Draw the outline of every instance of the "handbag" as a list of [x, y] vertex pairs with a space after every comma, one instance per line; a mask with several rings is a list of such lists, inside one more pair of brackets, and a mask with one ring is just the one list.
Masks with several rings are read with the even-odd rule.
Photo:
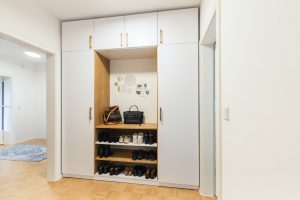
[[112, 106], [110, 107], [105, 109], [104, 111], [103, 118], [104, 124], [115, 124], [120, 123], [122, 122], [122, 118], [121, 114], [119, 110], [119, 106]]
[[[143, 112], [139, 111], [137, 106], [135, 104], [129, 108], [129, 111], [126, 111], [123, 113], [124, 117], [124, 123], [127, 124], [142, 124], [143, 122]], [[137, 109], [137, 111], [131, 111], [131, 109], [132, 107], [136, 107]]]

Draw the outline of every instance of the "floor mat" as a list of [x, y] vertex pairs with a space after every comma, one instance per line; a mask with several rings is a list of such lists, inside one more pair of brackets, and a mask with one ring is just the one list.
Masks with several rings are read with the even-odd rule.
[[0, 150], [0, 160], [11, 160], [20, 161], [37, 162], [46, 159], [46, 152], [47, 148], [45, 146], [33, 145], [23, 145], [19, 144], [21, 145], [16, 145]]

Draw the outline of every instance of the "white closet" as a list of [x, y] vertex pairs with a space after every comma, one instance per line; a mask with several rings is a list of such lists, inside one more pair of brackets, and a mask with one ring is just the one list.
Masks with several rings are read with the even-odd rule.
[[[102, 115], [99, 106], [94, 100], [94, 90], [96, 85], [94, 81], [95, 74], [102, 79], [108, 75], [101, 76], [101, 73], [109, 73], [104, 66], [109, 65], [109, 60], [105, 56], [126, 58], [126, 54], [132, 57], [146, 55], [153, 51], [157, 57], [157, 63], [158, 119], [157, 123], [151, 124], [150, 129], [157, 130], [158, 142], [158, 160], [150, 163], [157, 163], [158, 179], [152, 180], [151, 184], [190, 188], [197, 188], [199, 184], [198, 101], [198, 8], [187, 9], [114, 17], [63, 23], [62, 28], [62, 42], [63, 46], [62, 63], [62, 170], [64, 176], [81, 177], [96, 177], [97, 165], [102, 159], [95, 159], [97, 138], [94, 134], [99, 129], [107, 127], [99, 124], [94, 124], [93, 111], [95, 106], [95, 120], [99, 123], [99, 119]], [[140, 181], [129, 177], [123, 178], [106, 176], [102, 180], [133, 182]], [[94, 50], [100, 52], [103, 57], [99, 57], [96, 62], [101, 64], [100, 71], [94, 69], [94, 54]], [[139, 183], [149, 184], [145, 179]], [[136, 163], [131, 159], [129, 163]], [[149, 124], [144, 126], [149, 128]]]
[[158, 126], [158, 137], [159, 151], [158, 156], [159, 164], [158, 162], [159, 181], [163, 184], [170, 184], [187, 185], [197, 187], [199, 183], [198, 134], [198, 47], [198, 43], [191, 43], [189, 44], [168, 45], [158, 46], [158, 53], [158, 112], [160, 112]]

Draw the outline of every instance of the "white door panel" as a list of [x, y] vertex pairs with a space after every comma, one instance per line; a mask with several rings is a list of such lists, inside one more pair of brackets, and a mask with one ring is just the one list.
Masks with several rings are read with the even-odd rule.
[[199, 169], [198, 126], [198, 43], [192, 44], [168, 45], [159, 46], [158, 51], [158, 109], [158, 113], [162, 112], [160, 118], [162, 119], [158, 123], [158, 158], [159, 162], [158, 167], [158, 176], [160, 182], [165, 183], [199, 186]]
[[188, 9], [185, 9], [168, 11], [158, 12], [158, 39], [159, 44], [172, 44], [189, 43], [198, 42], [198, 8], [192, 8]]
[[93, 147], [94, 121], [89, 119], [89, 108], [94, 106], [94, 97], [93, 93], [94, 89], [94, 78], [93, 51], [82, 51], [78, 52], [63, 52], [62, 63], [62, 173], [68, 174], [89, 176], [93, 175], [94, 152]]
[[125, 43], [124, 38], [125, 40], [124, 29], [124, 16], [119, 16], [121, 17], [113, 17], [97, 19], [94, 20], [94, 41], [95, 49], [110, 49], [119, 48], [123, 47]]
[[80, 20], [82, 21], [63, 22], [62, 25], [62, 51], [78, 51], [89, 50], [90, 48], [90, 38], [93, 34], [93, 20]]
[[153, 46], [157, 45], [157, 14], [156, 12], [154, 13], [149, 13], [145, 14], [133, 15], [125, 16], [125, 26], [126, 46], [129, 47], [138, 47], [149, 46]]

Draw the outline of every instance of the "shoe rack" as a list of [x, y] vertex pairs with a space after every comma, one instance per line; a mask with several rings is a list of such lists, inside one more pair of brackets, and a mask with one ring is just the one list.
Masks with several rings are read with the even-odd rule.
[[[157, 174], [157, 167], [158, 163], [157, 156], [157, 141], [151, 144], [139, 143], [139, 144], [131, 142], [127, 143], [121, 143], [117, 141], [99, 141], [99, 136], [104, 133], [109, 134], [117, 134], [117, 137], [124, 135], [132, 135], [133, 133], [150, 132], [154, 134], [157, 139], [157, 123], [133, 124], [119, 124], [105, 125], [103, 122], [102, 114], [105, 108], [109, 106], [110, 98], [110, 87], [109, 82], [110, 66], [110, 61], [99, 53], [95, 52], [94, 65], [95, 66], [94, 73], [95, 74], [94, 109], [95, 134], [94, 141], [94, 155], [95, 159], [94, 166], [95, 179], [97, 180], [121, 182], [143, 184], [154, 185], [158, 185], [157, 176], [154, 178], [146, 178], [146, 174], [139, 176], [133, 176], [125, 175], [126, 173], [122, 172], [117, 175], [111, 175], [108, 173], [99, 173], [99, 169], [100, 165], [120, 165], [133, 168], [136, 166], [144, 166], [148, 169], [156, 169], [156, 176]], [[156, 152], [156, 159], [137, 159], [133, 160], [133, 151], [139, 151], [137, 150], [152, 151]], [[100, 149], [106, 146], [112, 150], [112, 155], [99, 156]]]

